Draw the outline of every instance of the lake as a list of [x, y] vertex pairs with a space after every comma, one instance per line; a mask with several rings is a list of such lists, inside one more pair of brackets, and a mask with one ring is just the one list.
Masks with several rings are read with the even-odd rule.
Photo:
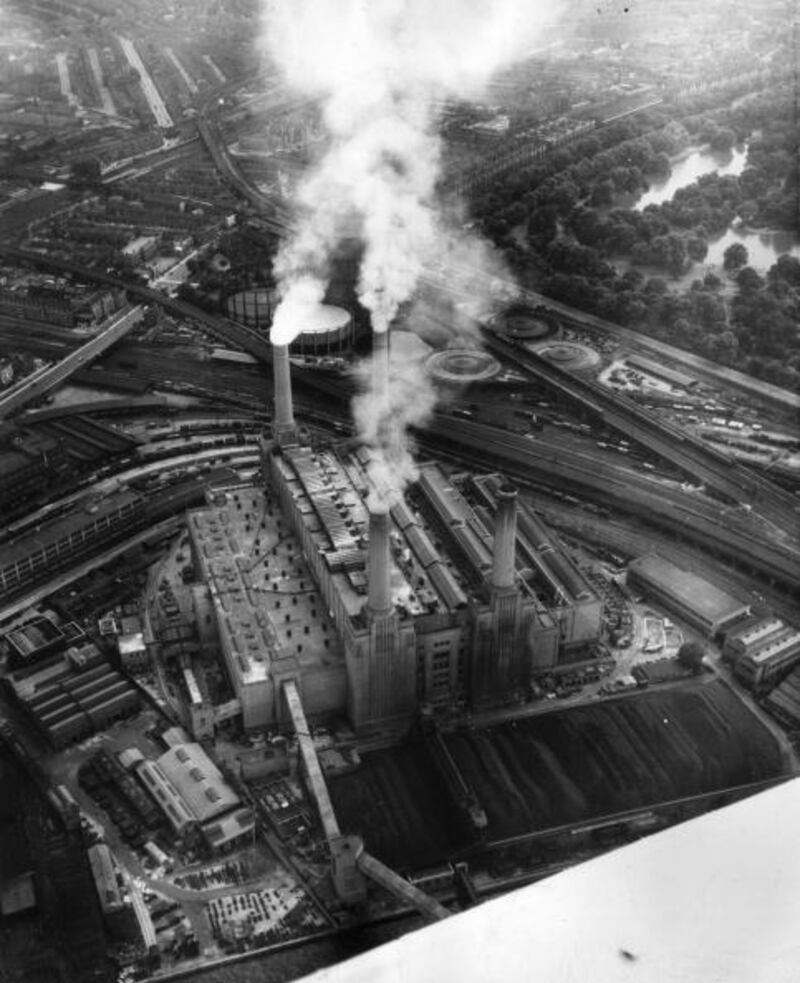
[[650, 188], [639, 197], [631, 207], [640, 212], [649, 204], [661, 204], [672, 199], [676, 191], [693, 183], [700, 177], [706, 174], [715, 173], [722, 175], [740, 175], [744, 169], [747, 153], [746, 144], [741, 150], [735, 149], [726, 153], [713, 153], [708, 150], [695, 150], [673, 163], [670, 177], [651, 182]]
[[[745, 168], [747, 153], [747, 144], [740, 148], [721, 154], [703, 150], [695, 150], [672, 164], [672, 171], [669, 178], [655, 182], [630, 206], [635, 210], [640, 211], [650, 204], [660, 204], [671, 199], [679, 189], [688, 186], [705, 174], [740, 175]], [[742, 243], [748, 250], [748, 264], [759, 272], [764, 273], [772, 266], [780, 255], [788, 253], [800, 259], [800, 239], [790, 231], [754, 231], [732, 226], [719, 237], [709, 241], [709, 249], [703, 264], [696, 264], [687, 276], [696, 277], [698, 265], [708, 268], [722, 266], [724, 251], [735, 242]]]
[[780, 255], [788, 253], [800, 259], [800, 239], [790, 231], [776, 231], [758, 232], [730, 227], [719, 239], [709, 240], [708, 252], [704, 262], [705, 266], [722, 266], [724, 251], [732, 244], [738, 242], [744, 245], [748, 252], [748, 265], [763, 274], [774, 264]]

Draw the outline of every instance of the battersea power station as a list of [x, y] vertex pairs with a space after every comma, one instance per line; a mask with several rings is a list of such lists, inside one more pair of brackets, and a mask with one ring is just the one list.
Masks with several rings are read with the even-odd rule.
[[223, 654], [245, 729], [289, 727], [298, 701], [304, 715], [316, 721], [345, 716], [358, 733], [409, 728], [422, 709], [459, 708], [477, 710], [520, 698], [532, 679], [579, 657], [600, 636], [601, 600], [536, 515], [519, 504], [516, 490], [497, 475], [451, 478], [435, 463], [420, 464], [418, 480], [403, 495], [388, 499], [370, 478], [372, 451], [363, 445], [355, 451], [301, 441], [294, 418], [288, 349], [277, 345], [273, 351], [275, 404], [272, 434], [264, 443], [263, 486], [229, 487], [210, 507], [188, 513], [194, 563], [202, 584], [195, 588], [195, 606], [202, 644]]

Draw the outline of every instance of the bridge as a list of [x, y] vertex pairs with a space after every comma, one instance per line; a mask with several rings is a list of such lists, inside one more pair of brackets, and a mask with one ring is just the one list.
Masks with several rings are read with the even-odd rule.
[[60, 385], [73, 374], [129, 333], [139, 324], [143, 316], [143, 309], [138, 306], [123, 312], [96, 336], [66, 356], [58, 363], [26, 379], [0, 399], [0, 420], [4, 419], [31, 401], [48, 393]]

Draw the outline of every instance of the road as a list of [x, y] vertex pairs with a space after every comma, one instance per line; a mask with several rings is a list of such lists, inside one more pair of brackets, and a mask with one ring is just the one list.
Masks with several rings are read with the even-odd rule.
[[0, 420], [5, 419], [26, 404], [58, 387], [73, 374], [125, 336], [139, 324], [143, 316], [143, 309], [138, 306], [116, 315], [114, 320], [96, 336], [74, 351], [66, 355], [61, 361], [28, 379], [0, 398]]
[[124, 54], [130, 65], [137, 73], [142, 91], [155, 118], [158, 125], [165, 129], [171, 128], [174, 124], [173, 120], [147, 68], [141, 58], [133, 42], [128, 39], [118, 36], [118, 40]]

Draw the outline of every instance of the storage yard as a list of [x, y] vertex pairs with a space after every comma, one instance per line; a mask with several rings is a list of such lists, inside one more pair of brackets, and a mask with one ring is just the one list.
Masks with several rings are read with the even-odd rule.
[[369, 850], [382, 861], [401, 870], [414, 870], [433, 864], [462, 843], [454, 838], [459, 827], [455, 808], [449, 801], [442, 781], [424, 745], [416, 742], [362, 755], [362, 766], [355, 771], [329, 779], [329, 789], [336, 813], [343, 827], [361, 831]]
[[[601, 703], [541, 714], [488, 728], [453, 732], [445, 740], [465, 780], [473, 787], [488, 817], [487, 840], [491, 842], [571, 824], [778, 777], [786, 771], [779, 746], [772, 734], [724, 683], [719, 681], [656, 692], [641, 693]], [[458, 822], [445, 820], [449, 809], [440, 801], [444, 793], [427, 763], [423, 747], [409, 746], [364, 755], [361, 769], [331, 782], [332, 798], [343, 822], [362, 831], [369, 849], [386, 862], [418, 867], [442, 859], [467, 846], [470, 839], [458, 836]]]

